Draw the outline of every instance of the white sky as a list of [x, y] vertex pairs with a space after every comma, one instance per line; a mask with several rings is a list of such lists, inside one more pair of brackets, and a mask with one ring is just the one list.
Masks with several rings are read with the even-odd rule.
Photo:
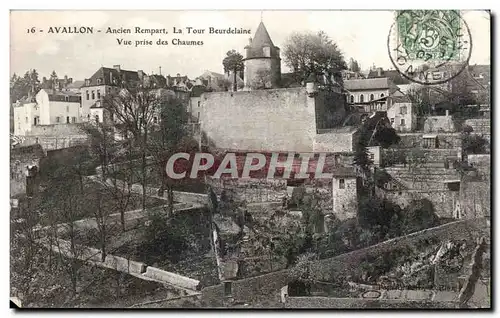
[[[140, 48], [119, 46], [116, 41], [117, 37], [134, 40], [148, 39], [155, 41], [160, 37], [171, 41], [176, 35], [172, 34], [172, 27], [219, 28], [233, 27], [251, 29], [253, 35], [261, 19], [261, 11], [12, 11], [11, 16], [11, 74], [15, 72], [22, 75], [27, 69], [36, 68], [41, 77], [48, 77], [54, 69], [60, 77], [66, 74], [76, 80], [82, 80], [89, 77], [101, 66], [111, 67], [115, 64], [120, 64], [123, 69], [132, 70], [142, 69], [147, 73], [158, 73], [160, 65], [163, 75], [180, 73], [193, 79], [208, 70], [222, 73], [222, 60], [228, 50], [235, 49], [244, 55], [244, 47], [248, 42], [248, 35], [183, 35], [178, 37], [187, 40], [203, 40], [205, 44], [201, 46], [153, 46]], [[282, 47], [287, 36], [294, 31], [325, 31], [338, 45], [343, 52], [347, 62], [350, 57], [358, 60], [364, 70], [374, 64], [386, 68], [393, 68], [387, 53], [387, 37], [394, 18], [393, 12], [389, 11], [263, 11], [263, 20], [275, 45]], [[486, 11], [464, 11], [463, 16], [468, 24], [472, 34], [473, 46], [470, 64], [490, 64], [490, 17]], [[122, 35], [105, 34], [104, 30], [108, 27], [118, 27], [167, 28], [169, 35], [126, 34]], [[81, 34], [48, 34], [47, 29], [51, 26], [91, 26], [104, 32], [89, 35]], [[44, 33], [28, 34], [27, 29], [33, 27], [45, 29]], [[282, 60], [283, 73], [287, 70]]]

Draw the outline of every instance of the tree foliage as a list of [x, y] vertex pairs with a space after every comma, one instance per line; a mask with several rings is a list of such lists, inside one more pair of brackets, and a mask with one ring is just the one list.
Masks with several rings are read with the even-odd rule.
[[10, 80], [10, 89], [11, 103], [14, 103], [19, 100], [26, 96], [31, 95], [33, 98], [38, 91], [40, 87], [40, 82], [38, 72], [34, 69], [33, 69], [26, 72], [23, 77], [21, 77], [14, 73]]
[[341, 71], [347, 69], [347, 66], [343, 55], [338, 47], [325, 32], [321, 31], [316, 34], [308, 33], [294, 33], [288, 37], [285, 43], [283, 53], [285, 63], [296, 75], [300, 81], [304, 81], [308, 78], [310, 74], [322, 75], [326, 75], [328, 79], [335, 78], [336, 81], [341, 81]]
[[224, 70], [225, 73], [229, 73], [232, 72], [233, 74], [233, 90], [236, 91], [237, 89], [237, 83], [236, 79], [237, 73], [244, 70], [243, 57], [240, 53], [234, 50], [233, 50], [226, 52], [226, 57], [224, 58], [222, 62]]
[[349, 66], [349, 70], [353, 72], [360, 72], [361, 70], [360, 66], [357, 60], [355, 60], [352, 58], [350, 58]]

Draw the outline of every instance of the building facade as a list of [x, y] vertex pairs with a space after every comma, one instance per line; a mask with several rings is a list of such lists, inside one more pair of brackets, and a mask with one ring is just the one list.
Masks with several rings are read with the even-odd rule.
[[81, 99], [79, 94], [68, 91], [59, 91], [43, 89], [37, 93], [35, 98], [40, 112], [40, 125], [68, 124], [81, 122], [80, 117]]

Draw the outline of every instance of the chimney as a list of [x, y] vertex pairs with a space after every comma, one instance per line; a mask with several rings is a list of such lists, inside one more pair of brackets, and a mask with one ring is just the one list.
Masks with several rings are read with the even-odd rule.
[[176, 73], [178, 74], [175, 76], [180, 77], [181, 76], [180, 73]]
[[449, 110], [446, 110], [445, 112], [445, 116], [449, 116]]
[[382, 76], [382, 69], [380, 66], [377, 70], [377, 76], [380, 77]]
[[121, 71], [120, 65], [113, 65], [113, 68], [119, 72]]

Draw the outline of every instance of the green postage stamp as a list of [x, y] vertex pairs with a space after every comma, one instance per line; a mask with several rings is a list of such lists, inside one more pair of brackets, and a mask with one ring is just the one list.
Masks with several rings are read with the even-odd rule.
[[458, 74], [468, 62], [471, 53], [472, 41], [469, 29], [466, 23], [462, 18], [459, 10], [402, 10], [395, 13], [395, 21], [390, 31], [388, 42], [390, 58], [395, 67], [405, 76], [419, 72], [424, 68], [440, 68], [444, 66], [453, 66], [454, 74]]

